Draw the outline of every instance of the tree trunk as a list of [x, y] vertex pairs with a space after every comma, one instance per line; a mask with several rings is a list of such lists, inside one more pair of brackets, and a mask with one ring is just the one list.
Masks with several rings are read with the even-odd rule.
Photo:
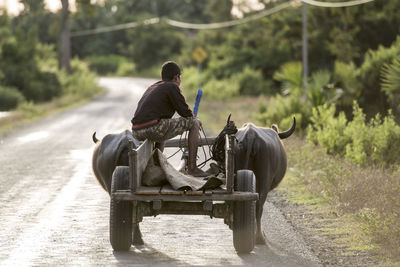
[[70, 38], [69, 17], [69, 4], [68, 0], [61, 0], [62, 4], [61, 17], [61, 33], [60, 40], [61, 38], [60, 51], [60, 60], [59, 65], [60, 69], [65, 69], [69, 74], [70, 72], [70, 59], [71, 55]]

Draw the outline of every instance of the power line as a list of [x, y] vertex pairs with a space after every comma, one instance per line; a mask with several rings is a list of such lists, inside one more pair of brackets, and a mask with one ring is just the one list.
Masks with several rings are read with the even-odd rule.
[[341, 7], [346, 7], [359, 5], [374, 1], [375, 0], [357, 0], [341, 2], [324, 2], [313, 0], [300, 0], [303, 2], [310, 5], [321, 7], [332, 7], [336, 8]]
[[264, 10], [256, 14], [240, 19], [229, 21], [216, 23], [202, 24], [198, 24], [182, 22], [169, 19], [166, 19], [166, 22], [170, 25], [176, 27], [188, 29], [195, 29], [199, 30], [208, 29], [216, 29], [234, 26], [241, 24], [247, 23], [247, 22], [271, 15], [289, 7], [299, 5], [298, 1], [291, 1], [279, 5], [275, 7], [270, 9]]
[[[168, 24], [174, 27], [188, 29], [216, 29], [234, 26], [241, 24], [247, 23], [247, 22], [271, 15], [289, 7], [299, 5], [299, 0], [293, 0], [288, 2], [287, 2], [270, 9], [264, 10], [256, 14], [240, 19], [229, 21], [216, 23], [204, 24], [200, 24], [188, 23], [174, 20], [166, 18], [162, 20]], [[101, 33], [134, 28], [140, 25], [156, 24], [160, 22], [161, 18], [157, 17], [153, 17], [155, 18], [148, 19], [141, 22], [133, 22], [111, 26], [85, 30], [74, 32], [71, 33], [71, 37], [74, 37]]]
[[160, 19], [158, 17], [154, 17], [156, 18], [147, 19], [141, 22], [133, 22], [111, 26], [105, 27], [100, 27], [100, 28], [84, 30], [75, 32], [71, 32], [71, 37], [74, 37], [88, 35], [100, 33], [108, 32], [133, 28], [134, 28], [140, 25], [146, 25], [159, 23]]
[[[246, 23], [250, 21], [259, 19], [276, 13], [284, 9], [291, 7], [295, 7], [299, 6], [301, 2], [311, 5], [322, 7], [345, 7], [359, 5], [374, 1], [375, 0], [357, 0], [342, 2], [324, 2], [313, 0], [294, 0], [278, 5], [270, 9], [264, 10], [256, 14], [245, 17], [244, 18], [230, 21], [214, 23], [204, 24], [187, 23], [187, 22], [178, 21], [166, 18], [162, 19], [169, 25], [175, 27], [187, 29], [194, 29], [198, 30], [211, 29], [217, 29], [234, 26]], [[71, 32], [71, 37], [75, 37], [95, 34], [128, 29], [138, 27], [139, 25], [143, 25], [156, 24], [160, 22], [162, 18], [156, 17], [149, 19], [147, 19], [141, 22], [133, 22], [111, 26], [97, 28], [95, 29], [91, 29], [74, 32]]]

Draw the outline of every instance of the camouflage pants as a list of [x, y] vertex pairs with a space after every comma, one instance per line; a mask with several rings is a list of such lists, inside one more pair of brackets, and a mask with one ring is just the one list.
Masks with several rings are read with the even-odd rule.
[[180, 117], [178, 118], [166, 119], [162, 119], [156, 124], [147, 128], [137, 130], [133, 129], [132, 131], [133, 135], [137, 140], [142, 141], [146, 139], [156, 142], [161, 142], [172, 138], [183, 133], [183, 132], [188, 131], [193, 128], [193, 126], [197, 123], [197, 119], [193, 117]]

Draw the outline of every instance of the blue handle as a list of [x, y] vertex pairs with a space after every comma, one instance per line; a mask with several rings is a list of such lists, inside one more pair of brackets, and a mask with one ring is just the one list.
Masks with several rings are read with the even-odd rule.
[[197, 116], [198, 110], [202, 95], [202, 89], [198, 89], [198, 90], [196, 98], [194, 107], [193, 112], [196, 118]]

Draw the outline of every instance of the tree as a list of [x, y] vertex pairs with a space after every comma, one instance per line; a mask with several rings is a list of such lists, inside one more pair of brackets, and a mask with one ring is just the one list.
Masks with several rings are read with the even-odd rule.
[[69, 73], [71, 69], [70, 66], [71, 49], [70, 46], [70, 38], [69, 17], [69, 4], [68, 0], [61, 0], [62, 4], [61, 17], [61, 32], [60, 41], [61, 39], [60, 50], [61, 53], [60, 58], [60, 64], [59, 62], [60, 69], [64, 69]]

